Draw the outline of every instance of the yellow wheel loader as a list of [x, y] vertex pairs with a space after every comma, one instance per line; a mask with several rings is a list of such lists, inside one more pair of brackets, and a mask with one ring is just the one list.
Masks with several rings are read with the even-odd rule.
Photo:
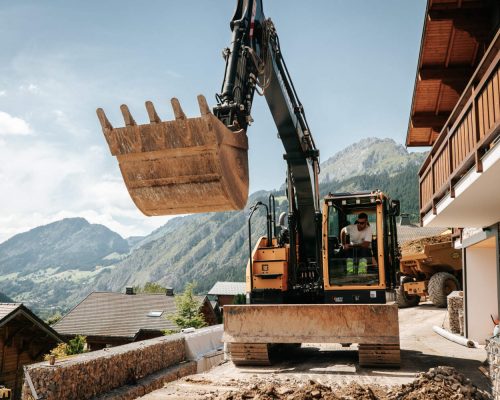
[[[235, 364], [265, 364], [270, 362], [268, 350], [272, 344], [325, 343], [358, 344], [360, 365], [399, 365], [400, 360], [397, 305], [386, 303], [387, 293], [394, 293], [398, 261], [395, 218], [400, 205], [379, 191], [329, 195], [321, 201], [319, 193], [319, 151], [316, 147], [304, 113], [286, 66], [274, 24], [264, 17], [262, 0], [238, 0], [230, 25], [232, 32], [231, 47], [223, 50], [226, 66], [221, 93], [216, 95], [218, 104], [210, 110], [203, 96], [199, 96], [201, 117], [187, 118], [176, 99], [172, 99], [175, 121], [162, 121], [151, 102], [146, 102], [150, 124], [137, 124], [126, 106], [121, 107], [126, 127], [113, 128], [102, 109], [96, 110], [112, 154], [117, 157], [126, 186], [137, 207], [147, 215], [159, 215], [242, 209], [247, 202], [248, 190], [247, 129], [252, 121], [251, 109], [255, 91], [265, 97], [284, 147], [284, 157], [287, 167], [288, 222], [276, 225], [274, 197], [267, 205], [260, 203], [253, 207], [249, 219], [249, 230], [251, 234], [251, 217], [260, 208], [267, 207], [267, 234], [253, 246], [249, 239], [249, 261], [246, 274], [248, 304], [224, 307], [224, 340]], [[372, 234], [362, 247], [342, 242], [342, 228], [354, 224], [359, 213], [366, 213]]]

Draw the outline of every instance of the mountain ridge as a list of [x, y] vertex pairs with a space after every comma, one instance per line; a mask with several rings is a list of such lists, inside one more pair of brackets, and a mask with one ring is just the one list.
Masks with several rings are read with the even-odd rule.
[[[142, 285], [148, 282], [156, 282], [180, 291], [187, 282], [198, 281], [198, 292], [206, 292], [218, 280], [242, 281], [249, 253], [247, 219], [250, 206], [259, 201], [267, 203], [269, 194], [273, 194], [277, 201], [277, 215], [287, 209], [285, 191], [276, 190], [252, 192], [244, 210], [230, 212], [198, 214], [175, 217], [146, 236], [123, 239], [120, 235], [102, 225], [92, 224], [82, 218], [66, 219], [19, 234], [0, 244], [0, 291], [18, 301], [22, 301], [42, 315], [48, 315], [56, 310], [64, 312], [75, 305], [92, 291], [123, 291], [124, 287]], [[418, 162], [425, 154], [412, 155], [392, 140], [370, 138], [354, 144], [331, 157], [321, 165], [323, 175], [328, 166], [337, 165], [338, 169], [349, 160], [355, 160], [360, 166], [350, 167], [321, 181], [320, 188], [322, 196], [330, 192], [381, 189], [388, 192], [393, 198], [402, 197], [402, 210], [418, 216]], [[259, 210], [252, 218], [252, 245], [263, 234], [266, 226], [265, 217]]]

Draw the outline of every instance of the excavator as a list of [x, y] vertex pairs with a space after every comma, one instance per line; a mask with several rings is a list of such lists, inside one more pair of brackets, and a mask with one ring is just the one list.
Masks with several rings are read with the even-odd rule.
[[[246, 270], [247, 304], [224, 306], [224, 341], [235, 365], [258, 365], [270, 363], [269, 350], [276, 345], [306, 343], [337, 343], [343, 346], [358, 345], [360, 366], [400, 366], [400, 351], [397, 306], [388, 302], [397, 284], [398, 252], [395, 218], [399, 213], [399, 203], [378, 190], [363, 192], [329, 194], [321, 200], [319, 190], [319, 153], [284, 60], [274, 22], [264, 16], [262, 0], [238, 0], [230, 25], [232, 33], [231, 45], [223, 51], [226, 66], [221, 92], [216, 95], [217, 103], [211, 110], [203, 96], [198, 96], [201, 117], [187, 118], [176, 98], [171, 99], [175, 120], [162, 121], [151, 102], [145, 103], [150, 123], [137, 124], [126, 105], [120, 106], [126, 126], [114, 129], [102, 109], [96, 111], [112, 155], [117, 157], [124, 182], [136, 206], [147, 216], [222, 211], [243, 209], [247, 203], [249, 185], [247, 132], [252, 121], [251, 112], [255, 92], [265, 97], [284, 148], [284, 159], [287, 165], [286, 190], [288, 210], [277, 227], [275, 198], [271, 195], [267, 204], [260, 202], [251, 208], [249, 219], [249, 260]], [[343, 227], [355, 223], [360, 213], [366, 214], [372, 233], [372, 240], [367, 252], [353, 247], [346, 251], [346, 235], [342, 235]], [[251, 243], [251, 216], [260, 208], [266, 208], [267, 232], [253, 247]]]

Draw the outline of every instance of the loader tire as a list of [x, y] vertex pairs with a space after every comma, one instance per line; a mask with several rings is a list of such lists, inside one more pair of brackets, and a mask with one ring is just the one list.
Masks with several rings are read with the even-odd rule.
[[447, 272], [438, 272], [431, 277], [429, 281], [428, 288], [429, 298], [434, 305], [442, 308], [447, 306], [447, 297], [452, 291], [459, 290], [459, 283], [456, 277], [451, 274]]
[[398, 306], [398, 308], [404, 308], [413, 307], [418, 305], [420, 301], [420, 296], [416, 295], [410, 295], [405, 293], [404, 289], [403, 284], [407, 282], [412, 281], [412, 278], [406, 276], [401, 279], [400, 286], [396, 290], [396, 303]]

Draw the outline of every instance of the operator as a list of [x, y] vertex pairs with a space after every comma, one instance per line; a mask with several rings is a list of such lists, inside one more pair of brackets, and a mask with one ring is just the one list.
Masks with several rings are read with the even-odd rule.
[[341, 240], [347, 258], [346, 263], [346, 272], [349, 274], [364, 274], [368, 272], [368, 260], [372, 258], [371, 252], [372, 234], [371, 227], [369, 226], [368, 217], [366, 213], [363, 212], [358, 215], [356, 222], [343, 228], [341, 232]]
[[[368, 217], [366, 213], [363, 212], [358, 215], [356, 222], [343, 228], [341, 232], [341, 241], [345, 250], [349, 250], [355, 248], [370, 249], [372, 240], [372, 233], [370, 225], [369, 227]], [[349, 243], [346, 242], [349, 237]]]

